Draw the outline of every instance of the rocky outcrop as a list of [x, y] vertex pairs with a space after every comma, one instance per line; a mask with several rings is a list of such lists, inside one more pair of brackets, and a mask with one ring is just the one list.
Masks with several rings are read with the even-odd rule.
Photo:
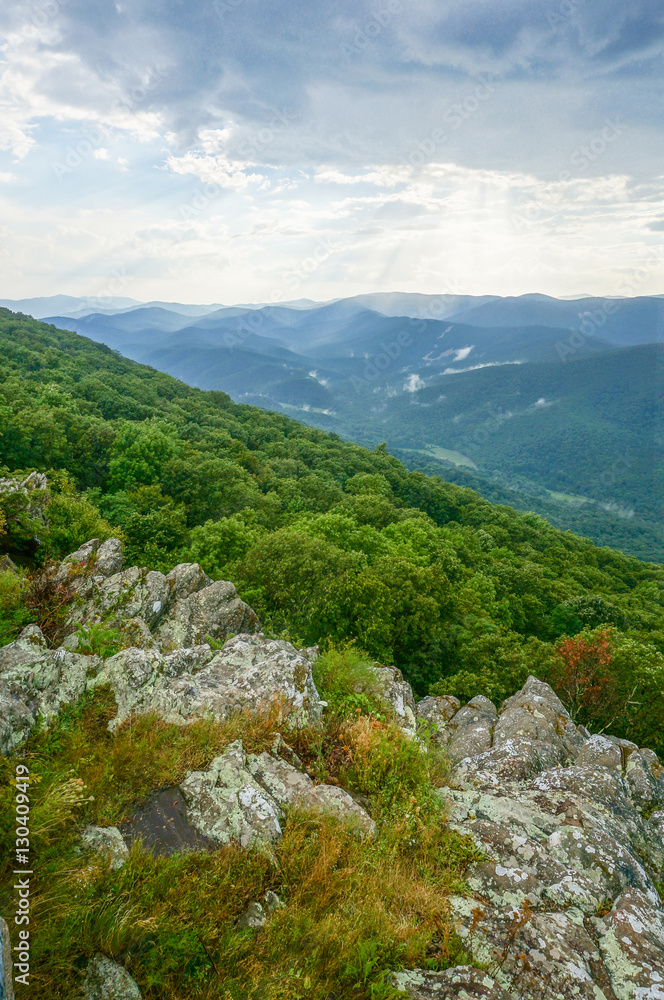
[[258, 616], [238, 596], [232, 583], [224, 581], [213, 582], [197, 564], [180, 564], [166, 574], [137, 567], [123, 569], [121, 543], [116, 539], [110, 539], [101, 544], [98, 539], [92, 539], [66, 558], [53, 573], [55, 580], [70, 587], [78, 599], [72, 604], [69, 622], [72, 628], [81, 623], [88, 627], [100, 621], [109, 621], [126, 632], [138, 632], [148, 640], [140, 643], [166, 653], [175, 649], [198, 645], [209, 639], [221, 643], [233, 634], [259, 632]]
[[269, 890], [263, 898], [262, 902], [252, 902], [238, 920], [237, 923], [238, 928], [250, 930], [258, 930], [265, 926], [270, 915], [283, 905], [275, 893]]
[[[76, 702], [84, 692], [100, 685], [111, 685], [119, 709], [109, 728], [115, 729], [132, 713], [155, 712], [167, 721], [184, 724], [206, 715], [223, 720], [233, 711], [278, 708], [277, 717], [289, 715], [294, 724], [312, 724], [321, 718], [322, 706], [311, 675], [316, 649], [297, 650], [290, 643], [267, 640], [259, 631], [258, 617], [238, 596], [231, 582], [212, 582], [197, 564], [180, 564], [166, 575], [136, 567], [122, 570], [122, 547], [117, 539], [92, 539], [50, 571], [53, 581], [71, 593], [69, 626], [72, 630], [58, 649], [50, 650], [38, 626], [28, 626], [14, 642], [0, 649], [0, 752], [9, 753], [24, 741], [40, 715], [48, 721], [65, 705]], [[91, 635], [97, 623], [117, 629], [125, 649], [104, 661], [97, 655], [82, 655], [79, 635]], [[217, 652], [210, 644], [229, 639]]]
[[[664, 1000], [664, 909], [656, 887], [664, 875], [664, 771], [653, 752], [612, 736], [591, 735], [575, 726], [551, 687], [531, 677], [521, 691], [501, 705], [500, 713], [488, 699], [476, 697], [446, 720], [437, 717], [439, 738], [447, 745], [453, 762], [449, 788], [441, 789], [450, 825], [472, 837], [485, 856], [467, 875], [472, 896], [451, 899], [452, 914], [460, 937], [471, 956], [488, 969], [488, 977], [464, 966], [441, 974], [417, 970], [397, 976], [397, 987], [412, 998], [502, 996], [522, 1000], [565, 1000], [572, 997], [605, 1000]], [[421, 716], [432, 718], [429, 699]]]
[[143, 1000], [137, 984], [124, 968], [101, 953], [95, 953], [88, 964], [84, 986], [84, 1000]]
[[313, 724], [321, 718], [322, 705], [313, 681], [312, 670], [317, 654], [315, 649], [296, 650], [289, 642], [267, 640], [263, 635], [242, 634], [230, 639], [219, 652], [213, 653], [207, 644], [188, 649], [175, 650], [166, 656], [154, 649], [129, 648], [108, 659], [91, 684], [96, 685], [110, 684], [116, 696], [118, 711], [109, 728], [114, 729], [133, 713], [155, 712], [166, 721], [181, 725], [206, 716], [222, 720], [233, 712], [245, 709], [257, 711], [278, 708], [277, 718], [289, 717], [292, 724]]
[[84, 692], [89, 682], [102, 667], [100, 657], [79, 655], [63, 647], [50, 651], [40, 629], [34, 625], [26, 627], [16, 641], [0, 649], [0, 753], [7, 754], [23, 742], [40, 716], [47, 720], [55, 716], [62, 706], [77, 701]]
[[[157, 855], [166, 855], [186, 851], [208, 851], [234, 842], [245, 848], [268, 844], [280, 838], [285, 812], [290, 808], [299, 808], [315, 813], [332, 815], [348, 823], [350, 828], [362, 835], [374, 835], [375, 824], [364, 809], [343, 789], [330, 785], [316, 785], [302, 769], [301, 763], [279, 734], [275, 734], [273, 753], [247, 754], [241, 741], [233, 742], [203, 770], [189, 772], [179, 786], [159, 790], [135, 810], [118, 833], [130, 844], [140, 841], [143, 848]], [[100, 831], [107, 844], [109, 831]], [[289, 756], [297, 763], [292, 763], [277, 754]]]
[[417, 727], [416, 707], [411, 686], [404, 679], [401, 671], [394, 667], [378, 666], [373, 666], [372, 671], [376, 679], [375, 689], [377, 694], [389, 704], [399, 725], [406, 733], [414, 735]]

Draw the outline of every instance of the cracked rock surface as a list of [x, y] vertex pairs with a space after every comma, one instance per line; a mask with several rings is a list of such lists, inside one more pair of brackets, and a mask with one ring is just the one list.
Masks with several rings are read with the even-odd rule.
[[[54, 583], [70, 592], [68, 634], [58, 649], [50, 649], [38, 625], [29, 625], [14, 642], [0, 648], [0, 753], [7, 754], [23, 744], [40, 715], [47, 721], [97, 685], [111, 685], [119, 710], [108, 726], [112, 731], [133, 713], [155, 712], [167, 721], [183, 725], [205, 715], [222, 720], [235, 710], [278, 708], [296, 724], [312, 724], [321, 718], [322, 706], [313, 681], [312, 667], [318, 654], [316, 649], [298, 650], [289, 643], [265, 639], [255, 612], [238, 597], [233, 583], [210, 580], [198, 564], [179, 564], [166, 575], [137, 567], [122, 569], [122, 549], [118, 539], [90, 540], [48, 572]], [[97, 655], [82, 655], [78, 629], [81, 625], [89, 633], [98, 623], [108, 623], [120, 633], [122, 649], [104, 661]], [[402, 699], [411, 687], [392, 678], [391, 690]]]
[[245, 754], [242, 742], [238, 740], [226, 748], [225, 752], [214, 760], [206, 771], [189, 773], [179, 786], [187, 803], [189, 820], [204, 837], [217, 844], [225, 844], [235, 839], [244, 847], [250, 847], [257, 841], [269, 842], [281, 837], [284, 811], [289, 806], [330, 813], [353, 824], [363, 833], [373, 835], [376, 826], [363, 808], [343, 789], [329, 785], [314, 785], [311, 779], [288, 762], [264, 752], [258, 756]]
[[664, 909], [657, 887], [664, 877], [664, 770], [653, 752], [612, 736], [594, 735], [575, 725], [551, 687], [531, 677], [520, 691], [497, 708], [482, 696], [452, 714], [447, 703], [435, 707], [425, 698], [421, 718], [436, 722], [438, 741], [448, 746], [454, 764], [448, 787], [443, 790], [450, 826], [471, 836], [486, 857], [469, 871], [468, 883], [473, 895], [451, 899], [452, 915], [466, 950], [487, 972], [460, 966], [443, 974], [417, 970], [395, 976], [396, 987], [414, 1000], [492, 996], [519, 1000], [664, 1000]]

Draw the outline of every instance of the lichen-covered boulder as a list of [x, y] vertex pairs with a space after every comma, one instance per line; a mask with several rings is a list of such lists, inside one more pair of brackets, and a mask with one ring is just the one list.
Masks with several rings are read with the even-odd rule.
[[83, 656], [64, 648], [49, 651], [45, 638], [37, 625], [31, 625], [24, 629], [18, 639], [0, 649], [0, 753], [9, 753], [26, 739], [38, 716], [49, 720], [65, 705], [75, 703], [85, 691], [89, 678], [94, 677], [101, 667], [101, 660], [95, 656]]
[[284, 809], [292, 807], [330, 814], [349, 822], [363, 833], [374, 834], [375, 825], [364, 809], [344, 790], [336, 786], [314, 785], [310, 777], [287, 762], [269, 754], [247, 755], [241, 741], [236, 741], [214, 760], [206, 771], [189, 773], [179, 787], [186, 801], [189, 820], [207, 840], [222, 844], [236, 841], [246, 848], [260, 841], [269, 842], [281, 837]]
[[316, 649], [298, 650], [288, 642], [267, 639], [261, 634], [241, 634], [230, 639], [202, 670], [193, 675], [189, 674], [157, 684], [148, 707], [168, 720], [182, 723], [206, 715], [225, 719], [231, 712], [240, 710], [265, 711], [276, 706], [282, 719], [288, 716], [293, 725], [315, 724], [321, 719], [322, 705], [313, 680], [312, 667], [318, 654]]
[[448, 745], [448, 751], [450, 758], [453, 762], [459, 762], [470, 756], [475, 756], [491, 748], [493, 729], [497, 720], [497, 711], [494, 704], [488, 699], [481, 696], [476, 696], [450, 719], [448, 726], [450, 733], [450, 739]]
[[433, 736], [434, 742], [440, 745], [446, 745], [450, 739], [450, 731], [447, 724], [460, 709], [460, 702], [456, 697], [449, 695], [445, 696], [427, 696], [416, 704], [416, 718], [425, 723], [429, 728]]
[[200, 644], [208, 637], [221, 642], [234, 634], [258, 632], [260, 626], [258, 618], [254, 611], [239, 598], [233, 584], [226, 581], [217, 581], [195, 592], [176, 599], [155, 632], [155, 639], [162, 650], [167, 652], [175, 648]]
[[234, 840], [246, 849], [258, 841], [272, 841], [281, 835], [281, 809], [271, 794], [249, 770], [247, 756], [240, 740], [227, 747], [225, 752], [214, 760], [206, 771], [190, 772], [179, 786], [187, 804], [189, 819], [205, 838], [219, 844], [227, 844]]
[[616, 900], [612, 909], [601, 921], [597, 920], [595, 924], [599, 937], [599, 945], [605, 967], [609, 972], [614, 990], [617, 996], [635, 1000], [660, 1000], [664, 995], [664, 912], [642, 893], [635, 889], [627, 889]]
[[403, 993], [411, 1000], [515, 1000], [515, 995], [507, 992], [486, 972], [470, 966], [458, 966], [439, 972], [419, 970], [407, 970], [394, 974], [394, 984], [397, 990]]
[[[451, 827], [471, 836], [486, 858], [471, 867], [466, 878], [474, 898], [454, 897], [450, 904], [457, 931], [474, 960], [483, 964], [501, 989], [520, 1000], [664, 1000], [664, 924], [664, 909], [656, 887], [664, 878], [664, 792], [661, 765], [653, 752], [609, 735], [592, 735], [574, 724], [551, 688], [531, 677], [521, 691], [504, 703], [496, 714], [487, 699], [474, 699], [445, 723], [457, 752], [449, 787], [440, 791]], [[411, 997], [483, 995], [471, 991], [444, 993], [448, 985], [434, 974], [415, 970], [420, 979], [402, 981]]]
[[128, 856], [128, 849], [118, 827], [101, 827], [90, 825], [83, 830], [81, 837], [81, 846], [85, 849], [92, 850], [109, 858], [112, 870], [117, 870], [123, 866]]
[[106, 956], [100, 953], [95, 953], [88, 964], [84, 985], [84, 1000], [142, 1000], [142, 995], [135, 981], [123, 967]]
[[402, 728], [410, 733], [414, 733], [416, 728], [416, 708], [411, 686], [404, 679], [401, 671], [394, 667], [374, 666], [372, 670], [377, 682], [377, 692], [391, 707]]
[[70, 623], [72, 630], [80, 623], [90, 626], [101, 621], [111, 621], [123, 630], [129, 621], [142, 622], [152, 638], [145, 645], [155, 645], [163, 652], [200, 644], [208, 637], [220, 642], [237, 633], [259, 631], [259, 621], [253, 610], [240, 599], [232, 583], [225, 581], [213, 582], [196, 562], [179, 564], [166, 574], [135, 566], [123, 569], [122, 547], [120, 541], [112, 538], [101, 544], [98, 539], [92, 539], [65, 558], [53, 572], [54, 582], [68, 586], [77, 597], [70, 610]]

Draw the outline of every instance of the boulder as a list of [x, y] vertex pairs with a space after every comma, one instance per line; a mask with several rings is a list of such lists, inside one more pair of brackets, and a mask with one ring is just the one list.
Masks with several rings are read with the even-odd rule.
[[266, 639], [263, 635], [241, 634], [230, 639], [201, 670], [193, 674], [186, 673], [177, 678], [161, 680], [148, 700], [146, 710], [156, 711], [167, 720], [182, 723], [207, 715], [221, 719], [238, 710], [266, 711], [276, 706], [282, 719], [287, 716], [294, 725], [316, 724], [321, 719], [322, 705], [313, 680], [312, 667], [318, 654], [316, 649], [298, 650], [286, 641]]
[[111, 685], [118, 707], [117, 715], [108, 725], [112, 731], [133, 713], [155, 712], [167, 721], [182, 725], [207, 715], [220, 720], [239, 710], [266, 711], [276, 706], [281, 717], [288, 716], [295, 725], [314, 724], [321, 719], [322, 705], [313, 681], [312, 670], [317, 654], [315, 649], [297, 650], [288, 642], [267, 640], [264, 636], [244, 634], [229, 640], [219, 652], [213, 654], [208, 644], [186, 649], [178, 649], [166, 655], [155, 649], [128, 648], [108, 659], [90, 685]]
[[123, 967], [106, 956], [100, 953], [95, 953], [88, 964], [84, 985], [84, 1000], [142, 1000], [142, 996], [135, 981]]
[[[224, 641], [234, 634], [258, 632], [260, 627], [257, 614], [239, 598], [232, 583], [223, 581], [208, 584], [202, 589], [176, 599], [155, 632], [155, 638], [160, 648], [166, 652], [175, 648], [201, 644], [208, 636], [217, 641]], [[184, 584], [187, 580], [180, 578], [180, 583]], [[186, 587], [181, 591], [186, 594]]]
[[637, 1000], [661, 1000], [664, 996], [664, 914], [661, 907], [655, 906], [652, 901], [636, 889], [627, 889], [616, 900], [611, 910], [597, 926], [599, 933], [599, 945], [604, 964], [609, 973], [614, 991], [617, 996]]
[[404, 680], [401, 671], [394, 667], [374, 666], [372, 671], [377, 680], [377, 692], [391, 707], [401, 727], [409, 732], [414, 734], [416, 727], [416, 708], [410, 684]]
[[246, 754], [241, 741], [236, 741], [214, 760], [205, 772], [189, 772], [180, 787], [186, 803], [189, 820], [205, 838], [217, 844], [226, 844], [237, 840], [245, 849], [261, 842], [272, 842], [281, 836], [285, 808], [293, 807], [331, 814], [348, 821], [363, 833], [374, 834], [375, 825], [366, 812], [345, 790], [335, 786], [321, 785], [315, 786], [310, 778], [285, 761], [265, 753], [258, 756]]
[[100, 670], [102, 662], [97, 656], [83, 656], [64, 648], [49, 651], [45, 638], [37, 625], [24, 628], [18, 639], [0, 649], [0, 753], [9, 753], [26, 739], [38, 716], [49, 720], [65, 705], [76, 702], [84, 692], [89, 680]]
[[[555, 1000], [568, 997], [596, 1000], [664, 1000], [664, 909], [656, 887], [664, 878], [664, 809], [660, 810], [663, 769], [653, 752], [609, 735], [593, 735], [575, 726], [554, 692], [534, 677], [497, 712], [486, 699], [474, 699], [446, 722], [455, 761], [448, 788], [440, 789], [451, 827], [470, 836], [486, 856], [468, 871], [468, 885], [475, 898], [453, 897], [451, 906], [456, 928], [470, 956], [485, 967], [498, 985], [490, 988], [524, 1000]], [[439, 974], [417, 970], [399, 981], [410, 997], [481, 996], [474, 984], [451, 987]]]
[[0, 1000], [14, 1000], [13, 980], [12, 969], [13, 965], [11, 941], [7, 924], [4, 919], [0, 917]]
[[93, 850], [109, 858], [112, 870], [117, 870], [123, 866], [128, 856], [128, 849], [118, 827], [101, 827], [90, 825], [83, 830], [81, 837], [81, 846], [85, 849]]
[[268, 891], [263, 898], [263, 902], [254, 902], [250, 903], [247, 909], [237, 921], [237, 926], [242, 929], [258, 930], [265, 926], [270, 915], [283, 905], [276, 894], [272, 891]]
[[441, 972], [435, 972], [419, 970], [405, 971], [394, 974], [394, 984], [397, 990], [403, 993], [412, 1000], [486, 1000], [515, 1000], [515, 994], [508, 993], [486, 972], [470, 966], [457, 966]]
[[151, 795], [131, 812], [126, 822], [120, 823], [120, 830], [124, 841], [130, 846], [139, 843], [143, 849], [157, 856], [169, 856], [176, 853], [203, 852], [213, 849], [215, 845], [211, 840], [202, 835], [189, 819], [186, 802], [179, 787], [170, 787], [159, 790]]
[[453, 696], [428, 696], [417, 703], [416, 708], [417, 719], [427, 724], [431, 731], [435, 742], [440, 745], [445, 745], [450, 740], [450, 732], [447, 724], [460, 708], [460, 701]]

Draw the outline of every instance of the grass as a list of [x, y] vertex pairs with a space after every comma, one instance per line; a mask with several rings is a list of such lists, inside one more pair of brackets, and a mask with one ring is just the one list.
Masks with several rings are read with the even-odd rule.
[[[115, 708], [109, 691], [97, 691], [60, 716], [55, 725], [32, 734], [23, 755], [36, 779], [31, 789], [35, 876], [32, 918], [32, 997], [56, 1000], [77, 995], [89, 956], [99, 950], [127, 966], [147, 1000], [385, 1000], [397, 995], [390, 983], [391, 972], [403, 966], [441, 968], [468, 960], [449, 920], [447, 900], [451, 892], [464, 892], [463, 871], [478, 855], [473, 844], [448, 829], [435, 788], [440, 779], [442, 762], [402, 734], [388, 717], [359, 713], [355, 700], [358, 678], [368, 683], [367, 660], [353, 650], [328, 654], [317, 673], [329, 681], [325, 694], [335, 699], [320, 730], [281, 731], [298, 753], [312, 757], [308, 767], [362, 795], [379, 826], [375, 838], [361, 838], [335, 818], [291, 811], [285, 821], [283, 838], [271, 847], [247, 851], [233, 845], [208, 853], [156, 858], [134, 846], [124, 867], [115, 872], [100, 855], [79, 852], [79, 834], [83, 824], [115, 825], [150, 791], [179, 782], [189, 770], [203, 768], [231, 741], [241, 738], [249, 752], [260, 752], [274, 745], [275, 716], [237, 715], [222, 724], [204, 720], [182, 728], [147, 715], [130, 719], [113, 735], [106, 728]], [[240, 930], [235, 923], [251, 901], [260, 900], [271, 889], [284, 903], [260, 932]], [[3, 761], [0, 812], [4, 857], [10, 859], [14, 761]], [[0, 895], [0, 908], [10, 911], [10, 895]]]
[[28, 586], [24, 574], [11, 571], [0, 571], [0, 647], [11, 642], [16, 638], [23, 627], [30, 622], [31, 617], [25, 606], [25, 599]]

